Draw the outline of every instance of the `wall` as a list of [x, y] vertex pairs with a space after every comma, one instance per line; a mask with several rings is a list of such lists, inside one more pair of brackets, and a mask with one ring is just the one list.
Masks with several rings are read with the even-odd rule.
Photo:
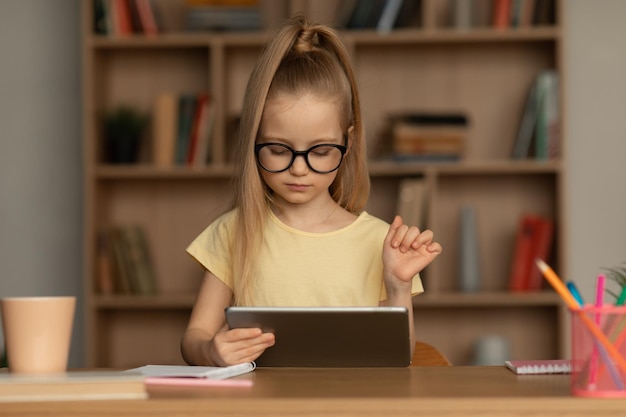
[[[79, 25], [79, 0], [1, 0], [0, 5], [0, 172], [0, 296], [81, 294], [81, 171]], [[585, 296], [591, 299], [595, 277], [601, 267], [616, 265], [626, 260], [626, 191], [621, 170], [626, 158], [626, 132], [625, 113], [626, 83], [622, 80], [626, 72], [626, 28], [622, 23], [626, 10], [626, 2], [619, 0], [605, 0], [600, 3], [583, 0], [565, 0], [566, 27], [565, 84], [567, 93], [566, 114], [568, 184], [567, 185], [569, 278], [579, 282]], [[83, 363], [81, 321], [77, 316], [70, 365], [77, 366]]]
[[623, 20], [626, 15], [626, 2], [621, 0], [604, 0], [600, 2], [581, 0], [566, 0], [566, 33], [567, 45], [565, 51], [566, 115], [568, 184], [566, 188], [567, 192], [569, 262], [567, 270], [570, 276], [562, 279], [572, 279], [579, 283], [584, 296], [588, 301], [593, 299], [596, 277], [603, 267], [616, 266], [626, 261], [626, 186], [624, 169], [626, 165], [626, 52], [626, 27]]
[[[0, 297], [31, 295], [81, 295], [82, 250], [81, 245], [81, 171], [79, 29], [78, 0], [2, 0], [0, 4], [0, 144], [0, 292]], [[70, 366], [79, 366], [82, 362], [82, 320], [76, 315]]]

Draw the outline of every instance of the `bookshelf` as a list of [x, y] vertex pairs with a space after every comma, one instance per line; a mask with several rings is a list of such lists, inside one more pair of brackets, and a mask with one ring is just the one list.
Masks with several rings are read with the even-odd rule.
[[[184, 1], [155, 1], [157, 7], [167, 8], [167, 30], [156, 36], [107, 36], [94, 34], [91, 2], [85, 2], [82, 13], [85, 192], [84, 236], [85, 242], [85, 312], [87, 366], [127, 368], [149, 363], [182, 363], [178, 346], [204, 272], [185, 252], [186, 245], [211, 221], [224, 211], [230, 200], [230, 122], [239, 112], [248, 75], [268, 36], [267, 32], [184, 32], [180, 23]], [[440, 163], [398, 163], [372, 155], [370, 166], [372, 193], [366, 210], [390, 222], [395, 213], [399, 182], [408, 176], [425, 179], [429, 193], [426, 209], [428, 221], [445, 251], [422, 275], [426, 293], [414, 299], [416, 337], [438, 347], [455, 364], [470, 364], [474, 342], [483, 335], [500, 334], [510, 339], [513, 359], [546, 359], [566, 355], [565, 313], [557, 296], [550, 291], [513, 294], [507, 290], [518, 219], [529, 210], [556, 219], [555, 251], [551, 263], [560, 274], [565, 274], [565, 242], [563, 193], [565, 173], [561, 158], [539, 161], [532, 159], [512, 160], [510, 156], [529, 87], [539, 71], [551, 68], [562, 74], [562, 1], [556, 0], [556, 24], [499, 30], [485, 25], [460, 30], [450, 25], [451, 1], [424, 0], [421, 4], [421, 25], [382, 35], [373, 30], [345, 30], [340, 33], [352, 55], [360, 90], [367, 137], [372, 150], [377, 146], [387, 113], [408, 110], [463, 111], [470, 121], [465, 151], [461, 161]], [[200, 169], [182, 166], [156, 167], [144, 151], [136, 165], [106, 164], [102, 150], [101, 112], [115, 105], [128, 104], [149, 113], [156, 95], [163, 91], [186, 92], [209, 91], [217, 104], [208, 164]], [[104, 228], [129, 222], [145, 227], [160, 290], [157, 296], [102, 294], [98, 293], [98, 233]], [[459, 292], [459, 209], [468, 204], [476, 208], [481, 259], [480, 291], [472, 293]], [[339, 11], [334, 1], [285, 0], [276, 2], [261, 2], [266, 25], [299, 10], [305, 12], [314, 20], [337, 25]], [[481, 15], [488, 14], [490, 2], [475, 0]], [[565, 135], [561, 137], [561, 156], [565, 148]]]

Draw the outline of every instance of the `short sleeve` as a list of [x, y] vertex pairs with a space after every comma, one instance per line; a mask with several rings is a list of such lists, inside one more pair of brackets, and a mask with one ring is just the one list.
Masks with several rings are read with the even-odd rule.
[[233, 285], [232, 268], [230, 267], [232, 258], [230, 240], [232, 237], [235, 218], [235, 211], [229, 211], [217, 219], [212, 223], [195, 238], [187, 248], [187, 253], [189, 254], [205, 268], [232, 289]]

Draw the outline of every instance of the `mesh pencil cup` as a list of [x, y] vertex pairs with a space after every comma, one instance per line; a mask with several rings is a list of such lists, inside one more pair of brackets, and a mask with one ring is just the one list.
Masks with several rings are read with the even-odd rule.
[[626, 397], [626, 306], [617, 307], [608, 305], [601, 307], [593, 307], [589, 306], [574, 310], [570, 308], [572, 329], [572, 391], [574, 395], [588, 397]]

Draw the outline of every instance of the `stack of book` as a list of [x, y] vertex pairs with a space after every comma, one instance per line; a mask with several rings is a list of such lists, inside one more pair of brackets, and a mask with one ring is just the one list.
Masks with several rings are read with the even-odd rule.
[[462, 156], [468, 128], [467, 118], [461, 114], [431, 114], [417, 113], [392, 117], [390, 129], [392, 145], [392, 158], [397, 161], [421, 161], [426, 162], [449, 161], [458, 161]]
[[162, 93], [155, 100], [153, 112], [153, 162], [158, 166], [166, 167], [176, 165], [184, 165], [196, 167], [203, 167], [210, 157], [210, 144], [215, 114], [215, 104], [210, 94], [203, 92], [198, 94], [186, 94]]
[[127, 226], [115, 226], [101, 232], [99, 237], [98, 260], [98, 289], [101, 294], [122, 294], [145, 295], [157, 294], [158, 290], [156, 275], [144, 229], [136, 224]]

